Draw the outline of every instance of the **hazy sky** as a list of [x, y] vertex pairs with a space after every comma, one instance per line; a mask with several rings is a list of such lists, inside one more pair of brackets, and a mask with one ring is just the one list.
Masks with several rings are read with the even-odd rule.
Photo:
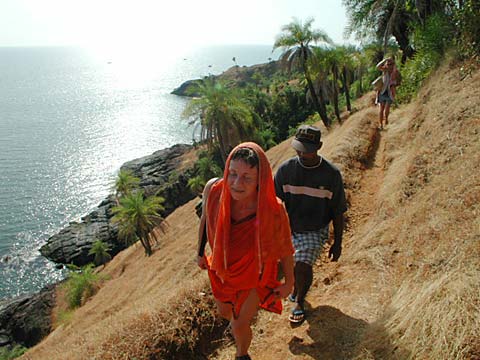
[[346, 20], [345, 11], [340, 0], [176, 0], [0, 0], [0, 46], [82, 45], [96, 48], [109, 47], [146, 47], [154, 45], [173, 50], [197, 45], [214, 44], [263, 44], [272, 45], [282, 26], [288, 23], [295, 17], [303, 20], [310, 16], [315, 19], [314, 28], [323, 30], [338, 44], [345, 43], [343, 36]]

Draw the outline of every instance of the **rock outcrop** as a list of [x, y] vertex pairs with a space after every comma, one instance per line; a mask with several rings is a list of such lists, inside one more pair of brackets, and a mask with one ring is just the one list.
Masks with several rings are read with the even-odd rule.
[[51, 310], [55, 303], [55, 285], [49, 285], [36, 294], [23, 296], [10, 300], [3, 301], [0, 305], [0, 347], [20, 344], [26, 347], [30, 347], [36, 344], [51, 331], [52, 324], [51, 321]]
[[[254, 84], [261, 80], [262, 76], [266, 78], [270, 77], [281, 69], [281, 65], [279, 61], [271, 61], [268, 63], [241, 67], [237, 65], [230, 68], [221, 74], [212, 77], [232, 84], [233, 87], [243, 87], [248, 84]], [[189, 80], [185, 82], [171, 92], [173, 94], [181, 96], [189, 96], [193, 97], [198, 95], [192, 87], [204, 80], [202, 79], [196, 79], [194, 80]]]
[[[144, 189], [146, 196], [157, 195], [162, 196], [165, 200], [164, 204], [165, 210], [161, 215], [165, 217], [178, 207], [193, 199], [196, 195], [187, 186], [189, 178], [193, 175], [193, 163], [195, 159], [188, 161], [184, 159], [185, 155], [194, 148], [190, 145], [178, 144], [166, 149], [161, 150], [147, 156], [127, 162], [120, 169], [125, 170], [131, 170], [136, 177], [140, 178], [140, 186]], [[93, 261], [93, 255], [87, 254], [95, 241], [100, 240], [108, 244], [111, 249], [110, 253], [113, 256], [126, 247], [125, 243], [118, 239], [118, 227], [111, 222], [111, 208], [116, 205], [114, 197], [113, 194], [101, 202], [95, 210], [82, 218], [80, 222], [72, 222], [65, 228], [48, 239], [46, 244], [40, 248], [41, 254], [56, 263], [67, 264], [73, 263], [78, 266], [83, 266]]]

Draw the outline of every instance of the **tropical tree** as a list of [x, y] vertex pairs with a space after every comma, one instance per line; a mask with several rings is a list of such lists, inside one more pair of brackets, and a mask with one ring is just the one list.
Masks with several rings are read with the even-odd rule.
[[[414, 50], [409, 41], [411, 33], [411, 24], [419, 20], [414, 7], [411, 6], [410, 1], [406, 0], [343, 0], [349, 20], [346, 33], [351, 34], [355, 33], [357, 38], [361, 40], [369, 40], [374, 39], [382, 41], [384, 49], [384, 56], [387, 52], [387, 47], [392, 35], [402, 50], [402, 62], [413, 56]], [[422, 1], [416, 1], [417, 4]]]
[[251, 110], [232, 89], [228, 88], [224, 82], [216, 81], [213, 77], [209, 77], [198, 83], [191, 91], [197, 93], [200, 97], [192, 99], [188, 104], [182, 115], [187, 118], [194, 117], [190, 124], [200, 123], [201, 127], [201, 136], [202, 140], [206, 140], [210, 151], [212, 150], [215, 142], [219, 145], [223, 162], [225, 162], [228, 151], [242, 141], [247, 140], [253, 133], [253, 123]]
[[110, 259], [111, 261], [111, 256], [109, 253], [110, 249], [109, 245], [105, 243], [100, 240], [98, 240], [94, 242], [92, 247], [89, 251], [88, 255], [94, 255], [94, 262], [96, 266], [103, 265], [109, 261]]
[[153, 231], [156, 226], [161, 225], [162, 217], [159, 213], [164, 210], [163, 204], [164, 200], [162, 197], [154, 196], [145, 198], [142, 190], [138, 190], [130, 193], [119, 199], [120, 204], [112, 208], [113, 217], [111, 222], [119, 224], [119, 236], [126, 240], [126, 242], [130, 244], [139, 240], [144, 248], [145, 252], [149, 257], [152, 253], [152, 243], [157, 240], [157, 234]]
[[132, 190], [138, 188], [141, 180], [133, 175], [132, 171], [128, 170], [120, 170], [118, 174], [117, 178], [115, 182], [115, 196], [117, 200], [118, 205], [119, 198], [122, 196], [128, 195]]
[[326, 33], [320, 30], [312, 30], [313, 18], [309, 18], [303, 23], [295, 17], [292, 22], [282, 27], [282, 33], [278, 35], [273, 46], [273, 50], [281, 48], [283, 52], [279, 59], [288, 64], [290, 69], [295, 64], [299, 64], [302, 70], [310, 92], [315, 108], [326, 127], [330, 126], [330, 121], [327, 115], [324, 98], [321, 91], [317, 93], [314, 86], [308, 67], [308, 61], [312, 51], [311, 44], [321, 41], [331, 43], [332, 42]]

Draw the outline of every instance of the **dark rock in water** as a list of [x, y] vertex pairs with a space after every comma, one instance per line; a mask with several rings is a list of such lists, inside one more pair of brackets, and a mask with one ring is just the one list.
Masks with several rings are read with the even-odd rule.
[[30, 347], [36, 344], [50, 333], [52, 325], [51, 322], [51, 312], [55, 304], [55, 285], [49, 285], [36, 294], [23, 296], [10, 300], [4, 300], [0, 305], [0, 346], [20, 344], [26, 347]]
[[[95, 241], [100, 240], [108, 244], [111, 249], [110, 254], [113, 256], [126, 247], [125, 243], [118, 239], [118, 226], [111, 223], [111, 208], [116, 205], [114, 196], [110, 195], [98, 205], [96, 209], [89, 214], [83, 217], [81, 222], [73, 222], [58, 233], [49, 238], [47, 242], [40, 250], [42, 255], [57, 263], [68, 264], [72, 263], [78, 266], [83, 266], [93, 261], [93, 255], [87, 254]], [[130, 161], [122, 165], [121, 170], [131, 170], [134, 175], [140, 178], [140, 185], [144, 190], [147, 196], [155, 195], [162, 196], [165, 200], [164, 204], [165, 210], [161, 215], [165, 218], [178, 207], [193, 199], [196, 195], [188, 188], [188, 180], [193, 174], [193, 169], [183, 165], [182, 155], [194, 148], [190, 145], [178, 144], [166, 149], [160, 150], [148, 156]]]
[[112, 248], [110, 252], [112, 256], [120, 251], [125, 247], [117, 240], [118, 234], [118, 226], [111, 224], [111, 208], [116, 205], [114, 196], [110, 196], [102, 202], [95, 211], [82, 218], [82, 222], [73, 222], [58, 233], [49, 238], [47, 242], [40, 250], [41, 254], [53, 261], [59, 263], [68, 264], [72, 263], [76, 265], [81, 266], [93, 261], [93, 255], [88, 254], [94, 242], [100, 240], [108, 244]]

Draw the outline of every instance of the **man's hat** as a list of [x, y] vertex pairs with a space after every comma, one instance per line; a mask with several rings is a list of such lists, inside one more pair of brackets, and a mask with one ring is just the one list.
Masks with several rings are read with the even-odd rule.
[[295, 137], [292, 141], [292, 147], [296, 150], [305, 153], [314, 153], [320, 148], [321, 144], [320, 140], [321, 138], [321, 130], [313, 126], [307, 125], [301, 125], [297, 130]]

